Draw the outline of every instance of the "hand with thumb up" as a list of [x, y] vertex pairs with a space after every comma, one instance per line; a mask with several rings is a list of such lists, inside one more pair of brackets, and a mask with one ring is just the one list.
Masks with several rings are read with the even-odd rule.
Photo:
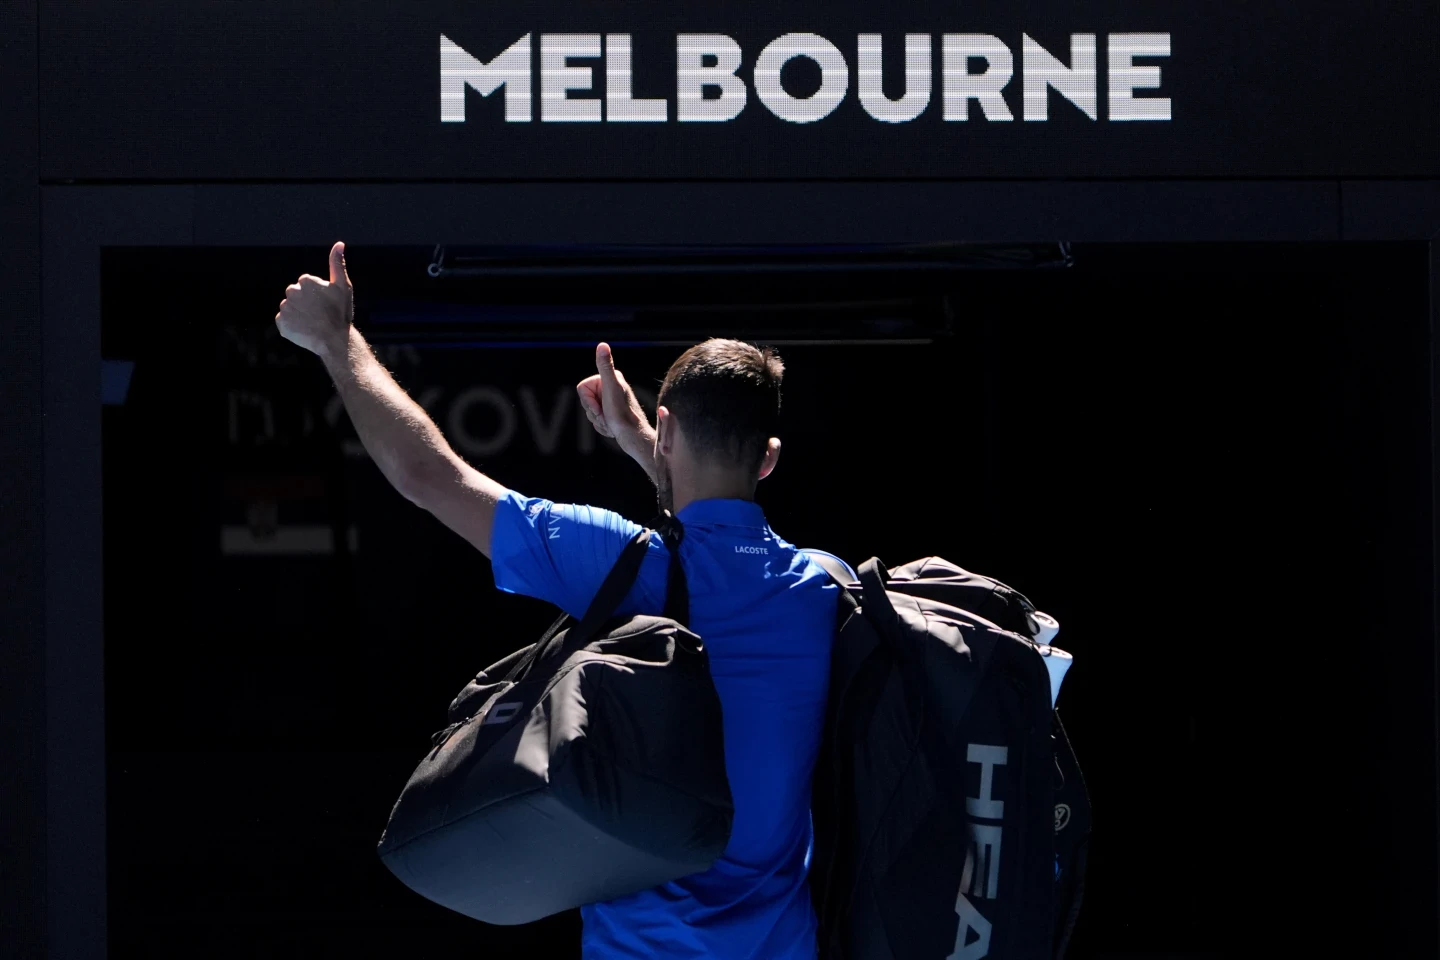
[[632, 457], [648, 459], [653, 452], [654, 433], [636, 395], [620, 371], [615, 368], [613, 355], [608, 344], [600, 343], [596, 350], [597, 373], [581, 381], [577, 386], [581, 406], [596, 431], [603, 436], [616, 439], [624, 451]]
[[284, 338], [322, 357], [346, 350], [353, 313], [353, 292], [345, 267], [343, 242], [336, 242], [329, 254], [329, 282], [306, 273], [288, 287], [275, 318], [279, 331]]

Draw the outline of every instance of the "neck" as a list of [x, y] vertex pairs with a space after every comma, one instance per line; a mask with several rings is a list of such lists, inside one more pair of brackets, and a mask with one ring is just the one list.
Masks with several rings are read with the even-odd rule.
[[754, 500], [756, 481], [745, 473], [732, 470], [716, 469], [700, 469], [692, 477], [671, 475], [673, 510], [676, 515], [692, 502], [708, 499], [729, 499]]

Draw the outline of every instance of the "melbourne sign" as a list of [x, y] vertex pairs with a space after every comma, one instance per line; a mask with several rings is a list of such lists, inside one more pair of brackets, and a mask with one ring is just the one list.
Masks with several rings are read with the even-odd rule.
[[[897, 125], [928, 117], [953, 122], [1048, 121], [1052, 90], [1092, 121], [1172, 121], [1172, 101], [1163, 94], [1162, 62], [1172, 53], [1170, 33], [1074, 33], [1066, 51], [1051, 51], [1024, 33], [1014, 43], [983, 33], [907, 33], [902, 36], [863, 32], [841, 44], [815, 33], [787, 33], [768, 42], [755, 57], [749, 85], [740, 72], [746, 56], [739, 42], [724, 34], [681, 33], [675, 36], [672, 95], [636, 97], [631, 33], [526, 33], [498, 50], [466, 49], [442, 33], [439, 38], [439, 119], [445, 123], [466, 123], [466, 91], [503, 98], [506, 123], [724, 123], [734, 120], [754, 102], [783, 122], [805, 124], [824, 121], [851, 95], [873, 121]], [[819, 85], [803, 91], [787, 89], [785, 67], [800, 59], [818, 68]]]
[[[1387, 178], [1440, 176], [1439, 4], [1160, 2], [1152, 0], [729, 0], [722, 4], [675, 0], [505, 0], [357, 0], [291, 3], [190, 0], [184, 3], [46, 3], [40, 37], [40, 148], [42, 178], [50, 182], [154, 181], [455, 182], [1010, 180], [1209, 178]], [[532, 210], [522, 190], [485, 216], [518, 223]]]

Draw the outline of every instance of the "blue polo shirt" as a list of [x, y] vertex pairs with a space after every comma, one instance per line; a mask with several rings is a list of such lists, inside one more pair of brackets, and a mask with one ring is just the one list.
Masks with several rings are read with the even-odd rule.
[[[821, 736], [838, 593], [822, 569], [770, 530], [761, 508], [751, 500], [711, 499], [691, 503], [677, 514], [686, 531], [680, 549], [690, 595], [690, 627], [706, 641], [713, 678], [722, 704], [727, 768], [735, 809], [732, 834], [723, 856], [707, 870], [627, 897], [582, 907], [584, 960], [707, 958], [711, 960], [815, 960], [816, 924], [806, 881], [811, 849], [810, 782]], [[523, 497], [510, 491], [497, 505], [491, 549], [497, 588], [546, 600], [579, 618], [626, 543], [643, 528], [608, 510]], [[620, 614], [658, 614], [663, 610], [669, 554], [657, 534]]]

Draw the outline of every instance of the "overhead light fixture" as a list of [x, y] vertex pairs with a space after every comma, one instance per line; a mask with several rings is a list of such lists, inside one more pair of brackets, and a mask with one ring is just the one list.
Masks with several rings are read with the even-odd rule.
[[618, 345], [683, 346], [713, 335], [780, 345], [927, 345], [952, 335], [959, 275], [969, 271], [1064, 268], [1072, 262], [1067, 244], [994, 246], [944, 245], [897, 246], [669, 247], [658, 246], [514, 248], [436, 247], [426, 272], [435, 284], [422, 294], [404, 299], [377, 299], [368, 303], [357, 321], [375, 342], [440, 347], [532, 348], [589, 346], [602, 339]]

